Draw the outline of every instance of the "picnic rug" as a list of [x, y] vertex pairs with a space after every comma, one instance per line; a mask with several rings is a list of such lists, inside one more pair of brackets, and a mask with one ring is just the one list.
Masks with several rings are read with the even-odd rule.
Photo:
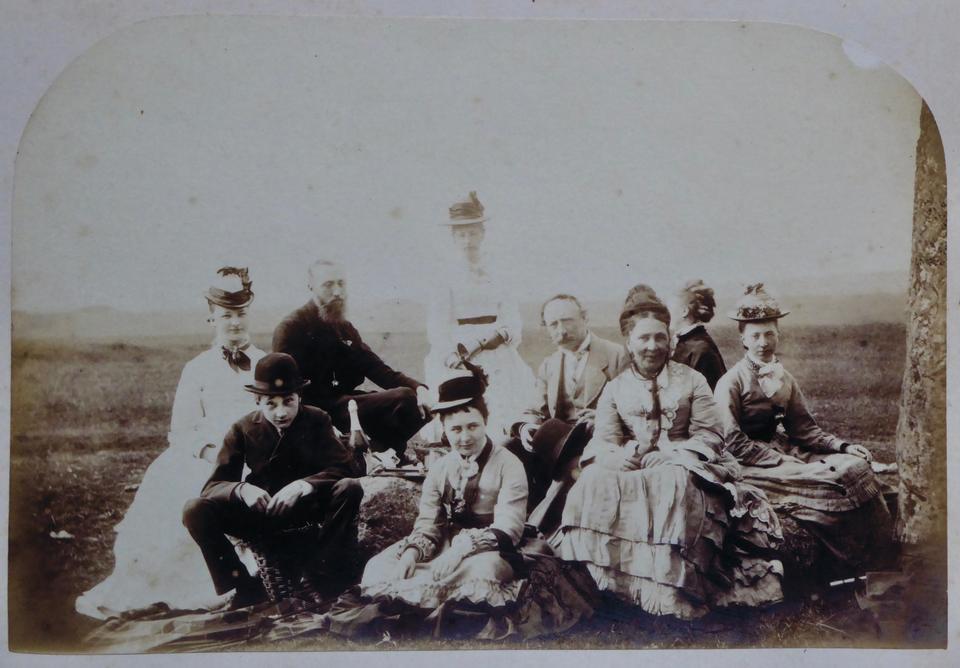
[[395, 601], [362, 599], [356, 586], [338, 596], [324, 599], [301, 592], [287, 599], [231, 610], [226, 603], [223, 608], [196, 611], [173, 610], [162, 604], [127, 612], [104, 623], [85, 638], [84, 647], [95, 653], [193, 652], [236, 650], [268, 646], [277, 642], [293, 640], [307, 641], [328, 634], [343, 638], [379, 640], [386, 631], [397, 637], [456, 637], [492, 640], [530, 639], [564, 632], [591, 616], [600, 603], [600, 596], [590, 575], [582, 565], [544, 556], [531, 561], [515, 606], [494, 610], [476, 606], [444, 605], [435, 610], [423, 610]]

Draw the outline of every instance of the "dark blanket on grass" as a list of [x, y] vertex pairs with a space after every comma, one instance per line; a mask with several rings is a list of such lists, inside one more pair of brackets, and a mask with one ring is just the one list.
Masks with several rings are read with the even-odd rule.
[[[395, 603], [360, 599], [356, 588], [351, 588], [337, 600], [318, 601], [295, 596], [277, 603], [264, 603], [236, 610], [182, 611], [158, 606], [130, 612], [106, 622], [87, 637], [85, 643], [90, 651], [102, 653], [125, 653], [197, 651], [222, 651], [297, 639], [303, 640], [329, 633], [352, 638], [378, 640], [385, 631], [396, 637], [445, 637], [449, 632], [461, 637], [494, 640], [537, 638], [566, 631], [591, 616], [599, 603], [599, 595], [592, 579], [580, 564], [564, 562], [552, 557], [540, 556], [531, 563], [515, 607], [496, 611], [449, 606], [437, 611], [417, 609]], [[346, 610], [356, 611], [345, 624], [343, 614], [326, 614]]]

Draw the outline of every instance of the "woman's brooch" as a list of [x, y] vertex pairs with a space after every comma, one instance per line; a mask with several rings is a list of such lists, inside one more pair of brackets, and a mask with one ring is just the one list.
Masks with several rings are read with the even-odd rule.
[[673, 424], [677, 415], [677, 411], [675, 407], [663, 407], [661, 413], [661, 423], [663, 427], [669, 429]]
[[470, 460], [464, 465], [462, 464], [460, 470], [460, 479], [457, 486], [453, 506], [453, 512], [458, 513], [462, 513], [466, 511], [466, 504], [465, 491], [469, 479], [477, 475], [479, 471], [479, 463], [475, 460]]

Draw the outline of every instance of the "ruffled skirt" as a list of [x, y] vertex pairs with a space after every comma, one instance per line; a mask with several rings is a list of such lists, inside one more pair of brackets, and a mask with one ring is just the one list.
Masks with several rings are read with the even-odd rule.
[[[443, 637], [450, 628], [478, 639], [499, 640], [511, 637], [527, 639], [563, 632], [592, 615], [600, 600], [594, 583], [583, 566], [558, 560], [543, 541], [535, 539], [523, 542], [509, 562], [497, 552], [483, 552], [468, 557], [446, 578], [434, 582], [430, 570], [430, 562], [419, 564], [411, 577], [403, 580], [396, 578], [398, 542], [368, 561], [360, 586], [344, 594], [324, 618], [323, 627], [336, 634], [351, 637], [372, 633], [432, 630], [434, 636]], [[520, 578], [511, 563], [524, 571]]]
[[[813, 453], [799, 449], [789, 443], [781, 433], [768, 444], [783, 455], [783, 461], [775, 467], [763, 467], [740, 465], [744, 479], [764, 491], [775, 507], [788, 506], [799, 506], [813, 511], [840, 512], [853, 510], [881, 494], [882, 486], [867, 461], [854, 455]], [[811, 519], [816, 515], [811, 511]]]
[[765, 492], [777, 513], [793, 519], [816, 538], [839, 568], [838, 575], [873, 567], [885, 567], [893, 553], [893, 520], [883, 500], [884, 484], [876, 477], [868, 461], [854, 455], [813, 453], [795, 448], [779, 435], [770, 445], [785, 455], [783, 462], [773, 467], [741, 466], [743, 479]]
[[367, 562], [360, 585], [361, 595], [372, 599], [396, 599], [422, 609], [434, 609], [447, 602], [468, 602], [474, 604], [484, 604], [492, 608], [503, 607], [516, 601], [521, 582], [515, 579], [512, 567], [495, 551], [482, 552], [467, 557], [446, 577], [438, 581], [434, 581], [431, 570], [431, 562], [419, 563], [411, 578], [399, 579], [395, 575], [399, 558], [397, 542]]
[[770, 557], [782, 539], [779, 523], [762, 493], [747, 486], [737, 485], [737, 518], [727, 510], [735, 504], [730, 490], [708, 483], [679, 464], [663, 464], [631, 472], [614, 472], [594, 465], [585, 469], [568, 496], [560, 531], [553, 537], [557, 553], [563, 559], [584, 563], [600, 589], [608, 591], [654, 615], [671, 615], [685, 619], [700, 617], [712, 608], [732, 605], [761, 606], [782, 600], [780, 562]]

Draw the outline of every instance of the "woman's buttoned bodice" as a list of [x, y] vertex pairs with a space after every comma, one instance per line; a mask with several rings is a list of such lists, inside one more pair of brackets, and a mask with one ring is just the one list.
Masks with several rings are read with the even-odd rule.
[[[711, 392], [703, 376], [685, 365], [669, 361], [656, 379], [660, 405], [660, 442], [690, 442], [698, 450], [719, 452], [722, 445], [722, 430]], [[650, 417], [654, 406], [653, 381], [645, 379], [632, 367], [628, 367], [606, 386], [598, 402], [594, 435], [584, 452], [582, 462], [586, 463], [601, 453], [621, 447], [630, 440], [648, 441], [655, 432], [655, 423], [651, 426]]]

